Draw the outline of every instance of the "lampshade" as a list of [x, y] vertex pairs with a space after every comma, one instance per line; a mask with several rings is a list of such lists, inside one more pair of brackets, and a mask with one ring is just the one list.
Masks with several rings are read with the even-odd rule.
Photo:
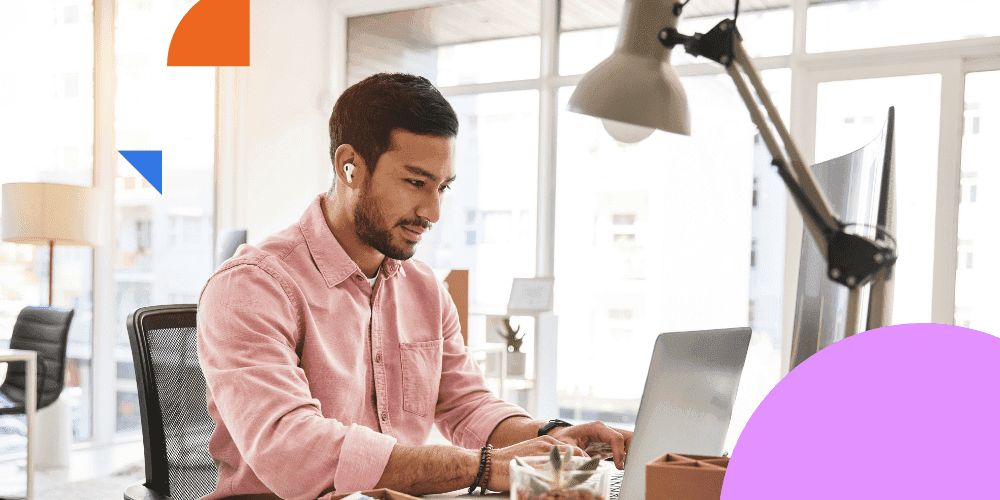
[[16, 243], [40, 245], [49, 245], [51, 241], [54, 245], [82, 246], [94, 246], [97, 242], [97, 224], [95, 200], [90, 187], [46, 183], [10, 183], [2, 185], [2, 240]]
[[[671, 51], [658, 42], [658, 32], [666, 26], [677, 28], [677, 19], [672, 8], [676, 0], [626, 0], [621, 27], [614, 53], [583, 76], [569, 100], [568, 110], [604, 119], [606, 129], [618, 138], [614, 130], [624, 124], [662, 130], [690, 136], [690, 122], [686, 95], [678, 77], [669, 63]], [[619, 123], [608, 123], [607, 119]]]

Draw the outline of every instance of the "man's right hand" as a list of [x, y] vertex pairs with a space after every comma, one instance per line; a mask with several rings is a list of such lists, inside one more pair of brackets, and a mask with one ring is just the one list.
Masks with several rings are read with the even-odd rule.
[[[503, 448], [492, 450], [492, 456], [491, 471], [488, 486], [489, 490], [502, 492], [510, 490], [510, 462], [515, 457], [549, 456], [552, 446], [557, 445], [563, 453], [570, 446], [550, 436], [542, 436]], [[585, 457], [589, 456], [581, 449], [572, 445], [574, 455]]]

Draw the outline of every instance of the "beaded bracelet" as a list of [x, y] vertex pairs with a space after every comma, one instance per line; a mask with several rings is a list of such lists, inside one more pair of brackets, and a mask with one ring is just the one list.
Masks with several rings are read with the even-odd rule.
[[487, 445], [485, 453], [485, 469], [481, 484], [480, 485], [480, 494], [481, 496], [486, 494], [488, 484], [491, 472], [491, 468], [492, 462], [491, 455], [492, 445]]
[[492, 449], [492, 445], [488, 445], [481, 448], [481, 458], [479, 467], [477, 475], [475, 480], [469, 488], [468, 490], [468, 494], [473, 494], [474, 490], [479, 487], [483, 475], [487, 465], [489, 455], [488, 451]]

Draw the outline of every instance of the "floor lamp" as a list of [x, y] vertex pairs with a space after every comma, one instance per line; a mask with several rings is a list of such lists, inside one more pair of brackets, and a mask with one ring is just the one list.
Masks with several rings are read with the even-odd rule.
[[92, 188], [79, 186], [47, 183], [10, 183], [2, 185], [2, 240], [6, 242], [49, 246], [49, 272], [48, 305], [52, 306], [53, 288], [53, 254], [55, 245], [70, 246], [94, 246], [97, 241], [97, 225], [95, 200]]

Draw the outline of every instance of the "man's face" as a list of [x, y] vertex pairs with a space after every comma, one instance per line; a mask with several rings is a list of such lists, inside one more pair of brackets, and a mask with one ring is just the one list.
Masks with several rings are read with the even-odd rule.
[[400, 129], [392, 131], [390, 149], [379, 158], [374, 174], [365, 178], [358, 201], [353, 210], [353, 219], [357, 235], [361, 241], [384, 255], [397, 260], [406, 260], [414, 255], [416, 245], [421, 239], [423, 233], [439, 220], [443, 195], [455, 178], [452, 167], [454, 139], [419, 135]]

